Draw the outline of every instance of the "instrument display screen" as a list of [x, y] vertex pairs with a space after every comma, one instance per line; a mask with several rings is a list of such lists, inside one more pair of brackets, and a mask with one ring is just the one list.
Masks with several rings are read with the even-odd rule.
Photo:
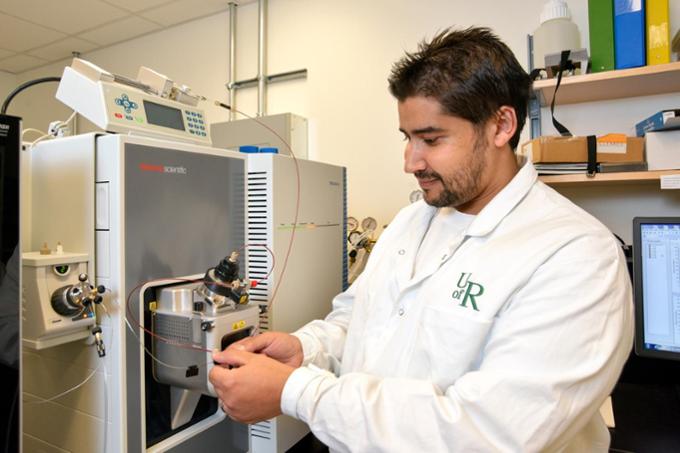
[[181, 110], [144, 100], [143, 101], [148, 123], [161, 126], [184, 131], [185, 129]]

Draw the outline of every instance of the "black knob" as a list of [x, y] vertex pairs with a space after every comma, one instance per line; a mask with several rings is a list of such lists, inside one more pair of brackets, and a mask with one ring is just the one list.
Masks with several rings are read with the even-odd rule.
[[101, 294], [103, 294], [106, 290], [105, 286], [104, 285], [101, 285], [97, 286], [97, 292]]
[[83, 311], [84, 307], [77, 302], [82, 294], [79, 288], [70, 285], [59, 288], [51, 295], [51, 304], [53, 309], [59, 314], [63, 316], [75, 316]]

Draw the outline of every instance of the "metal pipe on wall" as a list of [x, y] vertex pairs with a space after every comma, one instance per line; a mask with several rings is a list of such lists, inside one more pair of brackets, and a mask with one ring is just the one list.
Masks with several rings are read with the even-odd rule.
[[258, 30], [259, 34], [258, 51], [258, 73], [257, 77], [258, 81], [258, 109], [257, 116], [264, 116], [266, 113], [266, 107], [265, 103], [266, 95], [266, 82], [264, 74], [266, 73], [266, 66], [265, 68], [266, 56], [265, 52], [266, 46], [266, 16], [267, 0], [258, 0], [258, 8], [259, 22]]
[[[237, 21], [236, 14], [237, 5], [233, 2], [229, 2], [229, 21], [230, 25], [229, 38], [229, 77], [228, 86], [236, 81], [236, 25]], [[235, 89], [229, 89], [229, 105], [235, 108], [236, 94]], [[229, 119], [230, 121], [235, 119], [235, 112], [231, 109], [229, 112]]]

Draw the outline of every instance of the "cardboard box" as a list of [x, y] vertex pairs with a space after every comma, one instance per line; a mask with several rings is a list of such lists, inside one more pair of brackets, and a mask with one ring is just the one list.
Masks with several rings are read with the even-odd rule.
[[[526, 157], [535, 163], [566, 163], [587, 162], [588, 158], [587, 145], [587, 140], [585, 136], [570, 137], [552, 136], [542, 136], [521, 145], [518, 154]], [[609, 134], [598, 138], [597, 163], [608, 162], [639, 162], [644, 161], [644, 139], [639, 137], [627, 137], [622, 134]]]
[[645, 136], [646, 142], [646, 152], [649, 170], [663, 170], [680, 169], [680, 130], [670, 131], [647, 132]]

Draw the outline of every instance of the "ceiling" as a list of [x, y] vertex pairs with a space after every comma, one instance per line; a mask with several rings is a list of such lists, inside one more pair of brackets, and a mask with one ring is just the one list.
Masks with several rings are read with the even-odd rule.
[[255, 0], [0, 0], [0, 71], [16, 74], [71, 57], [73, 52], [85, 53], [185, 22], [227, 10], [229, 3], [244, 4]]

